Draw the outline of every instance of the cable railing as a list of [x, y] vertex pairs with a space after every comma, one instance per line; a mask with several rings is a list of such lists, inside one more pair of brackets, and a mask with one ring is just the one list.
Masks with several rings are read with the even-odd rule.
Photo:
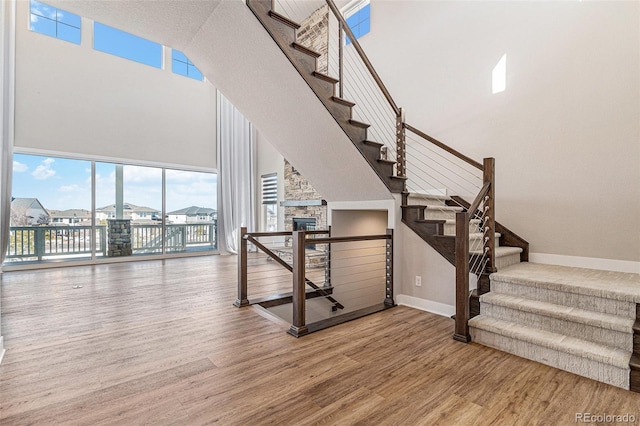
[[[14, 226], [10, 227], [8, 248], [6, 259], [7, 263], [54, 261], [90, 257], [95, 250], [96, 257], [108, 257], [108, 236], [107, 227], [103, 225], [97, 225], [94, 232], [91, 226]], [[216, 221], [204, 223], [176, 224], [166, 224], [164, 234], [162, 224], [131, 224], [131, 238], [133, 254], [138, 255], [146, 254], [161, 253], [163, 241], [167, 252], [183, 252], [189, 250], [213, 250], [217, 249], [216, 228]]]
[[[238, 269], [238, 296], [234, 306], [260, 305], [291, 324], [288, 333], [297, 337], [395, 306], [393, 298], [393, 233], [389, 229], [386, 234], [345, 237], [331, 237], [331, 230], [257, 233], [249, 233], [241, 227]], [[291, 243], [284, 245], [285, 239]]]
[[494, 175], [495, 163], [493, 158], [484, 159], [482, 164], [474, 160], [407, 123], [402, 108], [398, 107], [333, 0], [271, 0], [271, 11], [301, 25], [294, 34], [295, 43], [319, 53], [315, 71], [335, 78], [334, 96], [352, 104], [351, 119], [369, 125], [366, 132], [367, 140], [382, 144], [381, 158], [395, 163], [394, 176], [406, 178], [403, 204], [417, 204], [414, 208], [422, 218], [412, 212], [411, 217], [438, 226], [436, 235], [455, 236], [455, 264], [457, 273], [456, 292], [457, 303], [464, 301], [461, 311], [456, 313], [456, 339], [468, 341], [469, 337], [465, 330], [469, 307], [469, 272], [484, 276], [495, 270], [495, 249], [496, 245], [494, 203]]

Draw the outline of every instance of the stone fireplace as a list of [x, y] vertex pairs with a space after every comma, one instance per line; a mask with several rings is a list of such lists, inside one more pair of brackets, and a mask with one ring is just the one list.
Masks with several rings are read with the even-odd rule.
[[[284, 221], [285, 231], [290, 231], [299, 230], [300, 225], [310, 230], [310, 225], [314, 225], [313, 229], [322, 230], [327, 229], [327, 210], [326, 201], [322, 197], [296, 169], [285, 159], [284, 176], [284, 196], [285, 200], [279, 204], [284, 208]], [[285, 242], [289, 244], [289, 239]]]

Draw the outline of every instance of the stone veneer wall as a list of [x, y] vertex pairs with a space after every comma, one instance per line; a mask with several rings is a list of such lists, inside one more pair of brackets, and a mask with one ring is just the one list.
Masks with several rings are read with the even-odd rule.
[[301, 23], [301, 27], [297, 31], [297, 42], [321, 54], [317, 61], [317, 71], [322, 73], [327, 74], [328, 70], [328, 34], [329, 12], [328, 4], [318, 9]]
[[[284, 175], [284, 201], [319, 200], [323, 198], [300, 173], [295, 170], [289, 162], [285, 158]], [[298, 206], [294, 207], [284, 206], [284, 217], [285, 231], [293, 231], [293, 218], [312, 218], [316, 219], [316, 229], [327, 229], [327, 205], [322, 206]]]
[[107, 256], [109, 257], [128, 256], [132, 254], [131, 231], [131, 220], [127, 219], [108, 219], [108, 247]]

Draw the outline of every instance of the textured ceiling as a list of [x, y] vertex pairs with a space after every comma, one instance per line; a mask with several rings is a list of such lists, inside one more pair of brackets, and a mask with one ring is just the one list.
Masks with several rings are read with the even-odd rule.
[[329, 201], [347, 201], [391, 199], [392, 195], [378, 177], [248, 8], [242, 0], [188, 1], [136, 0], [132, 1], [48, 0], [50, 4], [182, 50], [204, 74], [254, 125], [267, 140], [304, 175], [317, 190]]

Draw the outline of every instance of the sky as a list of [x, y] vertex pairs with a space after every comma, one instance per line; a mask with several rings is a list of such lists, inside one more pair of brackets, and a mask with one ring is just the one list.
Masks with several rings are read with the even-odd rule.
[[[14, 154], [13, 169], [12, 196], [18, 198], [37, 198], [46, 209], [55, 210], [78, 209], [91, 210], [91, 162], [51, 157], [20, 154]], [[166, 196], [167, 212], [192, 206], [205, 207], [217, 209], [217, 176], [212, 173], [182, 171], [166, 169]], [[162, 172], [161, 168], [124, 165], [124, 202], [149, 207], [162, 211]], [[111, 163], [96, 162], [96, 207], [98, 208], [115, 203], [115, 164]]]

